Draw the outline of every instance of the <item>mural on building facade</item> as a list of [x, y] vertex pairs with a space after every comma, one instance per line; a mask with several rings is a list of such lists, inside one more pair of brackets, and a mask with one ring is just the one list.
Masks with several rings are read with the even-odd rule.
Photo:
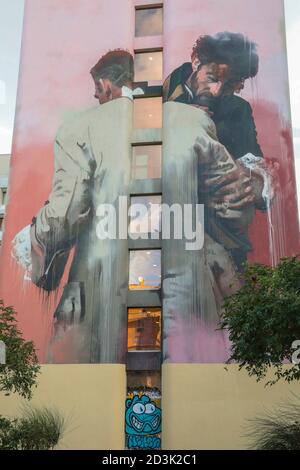
[[[132, 108], [133, 58], [129, 52], [119, 49], [105, 54], [90, 71], [95, 85], [95, 96], [101, 105], [77, 113], [62, 124], [55, 138], [54, 149], [55, 171], [50, 194], [44, 205], [34, 216], [30, 225], [21, 230], [13, 240], [13, 257], [26, 268], [26, 275], [44, 293], [54, 292], [60, 284], [71, 250], [74, 250], [68, 281], [55, 310], [53, 328], [48, 359], [61, 339], [64, 343], [70, 337], [75, 356], [79, 362], [122, 362], [125, 348], [123, 334], [126, 329], [126, 298], [128, 265], [127, 259], [128, 248], [123, 240], [106, 240], [99, 237], [98, 214], [100, 205], [110, 204], [118, 210], [118, 197], [127, 195], [130, 178], [130, 117]], [[99, 329], [102, 336], [99, 340]]]
[[[151, 88], [135, 90], [133, 64], [134, 9], [131, 2], [112, 0], [109, 5], [98, 0], [75, 3], [70, 17], [70, 3], [60, 0], [32, 1], [26, 3], [20, 79], [14, 138], [10, 192], [1, 260], [0, 283], [1, 293], [6, 303], [14, 305], [19, 314], [20, 325], [26, 337], [33, 339], [40, 353], [40, 362], [85, 363], [125, 363], [127, 348], [128, 239], [101, 240], [98, 235], [98, 207], [109, 202], [118, 210], [120, 196], [129, 196], [133, 127], [133, 96]], [[240, 286], [236, 276], [247, 260], [274, 264], [282, 257], [299, 251], [296, 196], [288, 99], [286, 95], [287, 71], [284, 30], [279, 28], [283, 15], [283, 2], [279, 0], [245, 2], [226, 0], [226, 12], [220, 10], [219, 3], [206, 0], [164, 0], [164, 50], [162, 157], [162, 201], [166, 204], [204, 204], [204, 246], [196, 251], [185, 250], [185, 239], [162, 240], [162, 274], [163, 348], [164, 360], [172, 362], [224, 362], [228, 357], [229, 342], [225, 333], [217, 330], [223, 299]], [[268, 28], [257, 21], [258, 17], [269, 16]], [[78, 18], [81, 26], [82, 43], [78, 41]], [[129, 445], [142, 442], [134, 434]], [[100, 103], [92, 107], [93, 94]], [[114, 20], [114, 35], [108, 26]]]
[[125, 420], [126, 446], [129, 449], [160, 449], [161, 445], [161, 440], [160, 436], [161, 430], [161, 409], [160, 405], [161, 399], [161, 393], [156, 389], [151, 390], [149, 387], [140, 387], [139, 390], [128, 391], [128, 397], [126, 401]]
[[[224, 298], [240, 287], [238, 276], [247, 260], [274, 264], [283, 256], [296, 253], [299, 246], [297, 211], [289, 105], [285, 91], [288, 84], [284, 29], [279, 27], [283, 17], [283, 2], [264, 2], [265, 12], [272, 10], [272, 18], [265, 29], [257, 21], [257, 4], [232, 0], [225, 5], [236, 14], [229, 19], [217, 2], [190, 0], [183, 9], [180, 1], [167, 0], [163, 7], [166, 18], [164, 33], [164, 64], [166, 76], [163, 87], [164, 112], [163, 131], [163, 169], [162, 173], [163, 199], [168, 205], [175, 201], [182, 207], [186, 204], [204, 203], [204, 249], [188, 252], [185, 248], [186, 240], [162, 241], [164, 341], [163, 348], [164, 361], [179, 363], [225, 362], [230, 348], [227, 334], [218, 328]], [[286, 212], [286, 207], [293, 207], [293, 220]], [[177, 21], [180, 10], [183, 21]], [[285, 192], [286, 184], [291, 190]]]
[[[268, 212], [275, 194], [276, 162], [266, 161], [257, 139], [256, 127], [251, 106], [247, 101], [239, 96], [247, 80], [255, 77], [258, 73], [259, 61], [256, 44], [241, 33], [221, 32], [214, 35], [200, 35], [192, 49], [191, 60], [174, 70], [165, 80], [163, 90], [165, 120], [164, 127], [166, 138], [164, 157], [164, 195], [170, 205], [174, 200], [178, 203], [204, 204], [204, 247], [197, 253], [188, 253], [181, 240], [166, 241], [163, 252], [165, 268], [163, 305], [165, 341], [164, 350], [165, 358], [169, 358], [176, 329], [180, 330], [182, 321], [197, 324], [204, 329], [208, 327], [212, 332], [217, 329], [224, 297], [239, 289], [237, 273], [242, 271], [252, 246], [248, 234], [249, 228], [255, 217], [255, 210]], [[190, 347], [188, 335], [186, 340], [188, 359], [194, 361], [194, 349]], [[172, 185], [174, 180], [178, 181], [179, 190]], [[168, 132], [175, 134], [172, 139]], [[193, 302], [187, 301], [190, 295]]]

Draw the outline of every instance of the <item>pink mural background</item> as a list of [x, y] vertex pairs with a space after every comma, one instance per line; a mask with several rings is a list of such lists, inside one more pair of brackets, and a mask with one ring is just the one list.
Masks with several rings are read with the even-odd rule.
[[[33, 216], [47, 199], [50, 192], [53, 172], [53, 143], [57, 129], [72, 111], [95, 105], [94, 87], [89, 71], [102, 55], [110, 49], [123, 48], [133, 52], [134, 36], [134, 1], [116, 0], [26, 0], [15, 126], [13, 142], [8, 208], [5, 223], [5, 232], [0, 263], [0, 293], [6, 304], [14, 306], [18, 313], [19, 325], [26, 338], [32, 339], [39, 351], [40, 361], [45, 361], [52, 326], [53, 314], [66, 280], [66, 273], [59, 289], [48, 297], [29, 281], [24, 280], [24, 273], [11, 257], [11, 243], [15, 235], [24, 227], [30, 223]], [[254, 248], [249, 259], [274, 264], [280, 257], [299, 253], [299, 236], [294, 165], [291, 132], [283, 8], [283, 0], [253, 0], [248, 2], [239, 0], [164, 0], [164, 78], [173, 70], [184, 62], [189, 61], [192, 47], [198, 36], [226, 30], [245, 34], [259, 45], [260, 69], [257, 78], [248, 81], [241, 96], [251, 103], [258, 132], [258, 139], [266, 158], [277, 162], [279, 167], [279, 189], [277, 199], [272, 209], [269, 222], [265, 214], [257, 213], [256, 219], [251, 228], [251, 238]], [[203, 362], [217, 362], [223, 360], [222, 352], [225, 344], [217, 335], [203, 332], [187, 331], [183, 329], [182, 334], [192, 336]]]
[[250, 1], [230, 0], [164, 0], [164, 79], [182, 63], [190, 61], [191, 48], [200, 35], [213, 34], [223, 31], [235, 32], [244, 34], [257, 43], [260, 62], [258, 75], [253, 79], [246, 81], [245, 87], [240, 96], [248, 101], [252, 107], [260, 144], [265, 158], [279, 163], [279, 184], [280, 188], [277, 192], [277, 199], [271, 210], [271, 223], [267, 221], [267, 216], [258, 211], [250, 232], [253, 249], [248, 260], [266, 263], [274, 263], [284, 256], [292, 255], [299, 252], [299, 235], [297, 199], [291, 125], [285, 33], [284, 8], [283, 0], [254, 0]]
[[[251, 40], [257, 43], [260, 62], [258, 75], [253, 79], [247, 80], [240, 96], [248, 101], [251, 105], [258, 135], [258, 140], [267, 161], [275, 163], [278, 169], [278, 176], [276, 198], [268, 214], [257, 211], [249, 232], [253, 248], [248, 257], [249, 262], [260, 262], [274, 265], [281, 257], [299, 254], [299, 234], [297, 198], [291, 124], [285, 32], [284, 9], [283, 0], [253, 0], [249, 1], [231, 0], [222, 1], [218, 0], [164, 0], [164, 78], [184, 62], [189, 62], [193, 44], [200, 35], [213, 34], [223, 31], [227, 31], [244, 34]], [[170, 338], [168, 351], [171, 362], [217, 363], [227, 361], [230, 345], [226, 333], [204, 325], [197, 326], [180, 321], [176, 333]], [[186, 348], [187, 338], [193, 354], [192, 361], [187, 359]]]
[[24, 281], [24, 272], [11, 257], [11, 243], [14, 237], [22, 228], [31, 223], [32, 218], [48, 198], [51, 187], [54, 166], [53, 149], [54, 138], [58, 128], [71, 112], [98, 104], [94, 97], [94, 85], [89, 72], [92, 66], [109, 50], [121, 48], [133, 51], [134, 28], [134, 9], [132, 3], [121, 0], [42, 0], [27, 0], [25, 8], [16, 115], [13, 142], [8, 206], [5, 222], [5, 232], [0, 261], [0, 288], [1, 296], [7, 305], [13, 305], [18, 313], [19, 325], [25, 336], [33, 340], [39, 352], [40, 361], [45, 362], [47, 353], [47, 345], [50, 338], [54, 312], [67, 277], [65, 272], [64, 279], [56, 293], [49, 296], [43, 293], [29, 281]]

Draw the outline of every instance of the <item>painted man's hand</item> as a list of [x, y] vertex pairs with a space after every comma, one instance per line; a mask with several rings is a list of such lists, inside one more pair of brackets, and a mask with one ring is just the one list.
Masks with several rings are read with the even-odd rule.
[[220, 205], [225, 204], [228, 209], [235, 210], [239, 210], [247, 207], [257, 202], [261, 197], [263, 186], [263, 179], [258, 175], [256, 175], [239, 163], [236, 161], [236, 168], [223, 175], [216, 177], [204, 179], [203, 184], [204, 191], [211, 194], [207, 202], [210, 207], [217, 207]]

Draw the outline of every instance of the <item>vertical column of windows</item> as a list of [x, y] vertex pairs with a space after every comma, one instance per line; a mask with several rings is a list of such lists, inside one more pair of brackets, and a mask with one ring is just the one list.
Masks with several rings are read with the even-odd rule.
[[[150, 305], [145, 301], [147, 292], [161, 292], [161, 250], [152, 248], [150, 242], [148, 247], [141, 249], [137, 246], [129, 251], [129, 291], [137, 294], [135, 305], [128, 308], [128, 336], [127, 389], [125, 427], [127, 448], [153, 449], [160, 448], [161, 418], [161, 328], [162, 319], [161, 307]], [[135, 20], [135, 36], [142, 39], [146, 48], [135, 50], [134, 117], [134, 129], [146, 130], [151, 137], [151, 130], [158, 130], [162, 128], [162, 48], [147, 48], [147, 39], [162, 35], [162, 5], [153, 7], [137, 6]], [[129, 236], [134, 240], [142, 239], [147, 246], [147, 240], [159, 240], [161, 228], [161, 194], [143, 193], [131, 195], [129, 227]], [[132, 182], [155, 180], [161, 179], [161, 162], [162, 146], [160, 142], [150, 140], [132, 144]]]

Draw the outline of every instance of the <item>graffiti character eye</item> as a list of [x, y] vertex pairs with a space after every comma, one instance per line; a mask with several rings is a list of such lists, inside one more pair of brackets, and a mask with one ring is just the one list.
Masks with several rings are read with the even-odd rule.
[[145, 412], [145, 406], [141, 403], [136, 403], [133, 407], [133, 412], [137, 414], [141, 414]]
[[153, 404], [149, 403], [147, 405], [146, 403], [145, 412], [147, 414], [151, 414], [155, 412], [155, 408], [156, 408]]

